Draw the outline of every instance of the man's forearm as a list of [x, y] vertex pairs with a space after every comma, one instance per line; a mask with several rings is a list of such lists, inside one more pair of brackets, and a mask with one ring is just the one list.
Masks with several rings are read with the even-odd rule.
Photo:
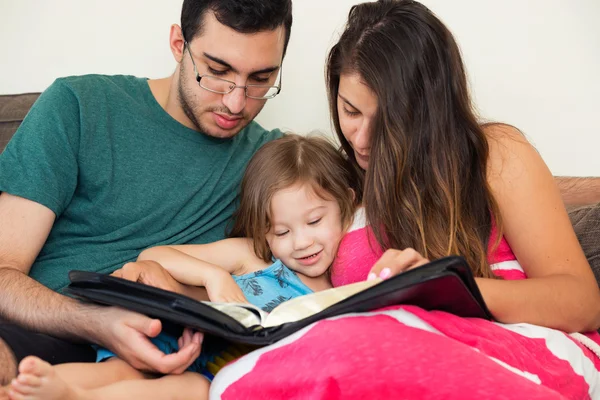
[[600, 203], [600, 177], [555, 177], [555, 180], [560, 191], [563, 201], [566, 206], [573, 206], [591, 204]]
[[182, 286], [182, 290], [181, 294], [185, 295], [198, 301], [210, 301], [208, 294], [205, 287], [192, 286], [183, 284]]
[[72, 340], [89, 340], [94, 327], [90, 326], [91, 314], [98, 306], [82, 304], [68, 297], [59, 294], [47, 288], [21, 272], [12, 268], [0, 267], [0, 317], [29, 329]]

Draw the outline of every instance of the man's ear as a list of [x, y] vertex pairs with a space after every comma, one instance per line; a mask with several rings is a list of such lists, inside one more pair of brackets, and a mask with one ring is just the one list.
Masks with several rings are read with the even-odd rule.
[[175, 59], [177, 63], [181, 63], [183, 59], [185, 42], [182, 31], [181, 27], [177, 24], [173, 24], [170, 29], [170, 36], [169, 40], [170, 48]]

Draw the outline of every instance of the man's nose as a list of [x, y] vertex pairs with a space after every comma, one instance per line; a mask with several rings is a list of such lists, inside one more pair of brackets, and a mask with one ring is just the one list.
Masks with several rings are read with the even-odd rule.
[[236, 115], [241, 114], [245, 107], [246, 103], [246, 96], [244, 87], [235, 87], [233, 91], [227, 94], [223, 95], [223, 104], [229, 109], [232, 114]]

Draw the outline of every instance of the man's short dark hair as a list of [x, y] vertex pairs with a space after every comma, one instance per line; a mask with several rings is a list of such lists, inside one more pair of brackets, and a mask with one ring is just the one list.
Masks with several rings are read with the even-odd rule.
[[283, 25], [285, 29], [284, 54], [285, 54], [290, 37], [292, 22], [292, 0], [184, 0], [181, 15], [181, 25], [184, 38], [189, 42], [202, 33], [204, 17], [208, 11], [212, 11], [219, 22], [233, 29], [238, 32], [247, 34], [276, 29]]

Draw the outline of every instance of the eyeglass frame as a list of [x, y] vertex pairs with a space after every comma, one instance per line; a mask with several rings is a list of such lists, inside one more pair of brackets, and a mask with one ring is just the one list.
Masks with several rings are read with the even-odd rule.
[[[237, 88], [243, 88], [245, 96], [248, 98], [260, 100], [268, 100], [274, 98], [281, 92], [282, 84], [282, 66], [280, 66], [279, 71], [280, 74], [279, 85], [258, 85], [254, 84], [246, 85], [237, 85], [235, 82], [225, 79], [208, 74], [204, 74], [200, 75], [198, 71], [188, 42], [184, 40], [184, 49], [187, 49], [191, 59], [198, 84], [202, 89], [218, 94], [228, 94], [233, 92]], [[213, 90], [206, 87], [201, 84], [201, 80], [203, 77], [207, 77], [221, 81], [230, 84], [229, 86], [230, 90], [226, 92]], [[248, 87], [271, 88], [276, 88], [278, 92], [268, 97], [263, 97], [249, 96], [247, 91]]]

